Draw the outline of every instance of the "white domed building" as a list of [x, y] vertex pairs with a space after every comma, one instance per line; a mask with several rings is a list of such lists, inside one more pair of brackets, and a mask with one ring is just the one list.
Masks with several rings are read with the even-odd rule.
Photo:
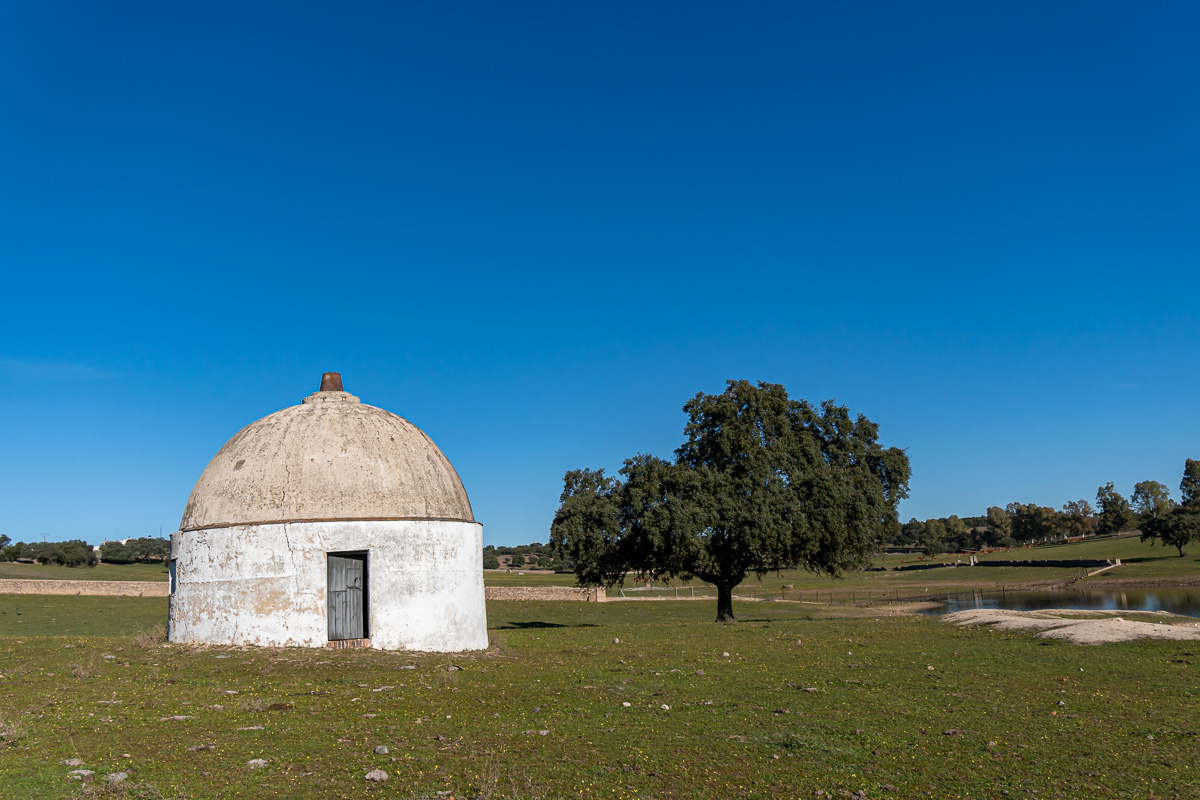
[[325, 373], [320, 391], [241, 430], [219, 450], [198, 480], [186, 505], [179, 531], [172, 535], [169, 634], [170, 641], [230, 645], [366, 647], [445, 652], [486, 649], [487, 637], [482, 566], [482, 526], [474, 520], [469, 498], [453, 466], [428, 436], [410, 422], [343, 391], [339, 373]]

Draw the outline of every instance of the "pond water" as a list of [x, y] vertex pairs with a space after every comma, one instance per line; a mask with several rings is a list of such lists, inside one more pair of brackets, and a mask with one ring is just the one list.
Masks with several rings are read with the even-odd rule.
[[1055, 608], [1086, 610], [1160, 611], [1200, 618], [1200, 587], [1154, 587], [1098, 589], [1075, 589], [979, 592], [947, 596], [939, 599], [943, 605], [922, 613], [937, 615], [971, 609], [993, 608], [1019, 610], [1031, 610]]

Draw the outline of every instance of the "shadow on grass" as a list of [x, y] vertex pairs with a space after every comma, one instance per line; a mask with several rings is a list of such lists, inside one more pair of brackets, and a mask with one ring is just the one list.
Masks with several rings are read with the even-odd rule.
[[[1127, 558], [1121, 558], [1122, 564], [1144, 563], [1168, 560], [1175, 561], [1180, 559], [1177, 553], [1165, 553], [1161, 555], [1155, 555]], [[1186, 555], [1182, 558], [1186, 560]]]
[[528, 621], [524, 622], [509, 622], [496, 626], [492, 630], [517, 629], [567, 628], [578, 628], [597, 627], [597, 625], [590, 623], [580, 623], [564, 624], [541, 621]]

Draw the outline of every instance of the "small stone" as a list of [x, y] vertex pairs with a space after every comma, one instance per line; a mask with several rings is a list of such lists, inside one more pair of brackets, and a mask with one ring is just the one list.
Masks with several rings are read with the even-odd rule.
[[218, 659], [223, 659], [230, 658], [230, 655], [226, 654], [220, 654], [214, 657]]
[[92, 770], [82, 769], [77, 769], [69, 772], [68, 774], [72, 779], [79, 780], [86, 783], [92, 781], [94, 778], [94, 773]]
[[72, 758], [66, 760], [62, 762], [64, 765], [77, 767], [83, 765], [83, 760], [78, 758]]
[[236, 730], [243, 731], [252, 731], [263, 730], [265, 726], [259, 725], [255, 725], [257, 726], [240, 727]]
[[131, 754], [127, 753], [123, 753], [122, 756], [122, 757], [127, 759], [132, 757]]
[[374, 748], [375, 754], [380, 755], [387, 755], [389, 752], [389, 747], [381, 745]]
[[660, 708], [665, 711], [669, 711], [671, 707], [670, 706], [666, 704], [661, 704]]
[[722, 657], [730, 657], [730, 653], [726, 652], [722, 652]]
[[545, 729], [543, 729], [538, 731], [538, 735], [543, 736], [545, 736], [549, 734], [549, 730]]
[[233, 690], [226, 690], [225, 689], [224, 694], [229, 695], [237, 695], [239, 691]]
[[1148, 734], [1146, 737], [1147, 740], [1154, 740], [1155, 738], [1152, 734]]
[[620, 639], [614, 637], [613, 642], [614, 644], [618, 644], [620, 643]]
[[123, 782], [128, 778], [128, 774], [124, 772], [115, 772], [107, 775], [106, 779], [109, 784], [118, 784]]
[[[622, 702], [621, 706], [626, 707], [631, 707], [631, 703], [629, 702]], [[83, 762], [78, 762], [81, 763]]]
[[929, 671], [933, 671], [934, 669], [935, 668], [931, 665], [930, 665], [925, 668]]
[[390, 775], [385, 771], [377, 769], [367, 772], [364, 776], [366, 780], [374, 782], [383, 782], [388, 780]]
[[698, 670], [696, 670], [695, 675], [700, 676], [701, 676], [705, 675], [705, 671], [702, 669]]
[[1067, 706], [1065, 702], [1060, 700], [1060, 701], [1057, 702], [1057, 705], [1061, 707], [1063, 706]]
[[267, 761], [264, 759], [253, 759], [248, 761], [246, 765], [251, 769], [263, 768], [267, 766]]

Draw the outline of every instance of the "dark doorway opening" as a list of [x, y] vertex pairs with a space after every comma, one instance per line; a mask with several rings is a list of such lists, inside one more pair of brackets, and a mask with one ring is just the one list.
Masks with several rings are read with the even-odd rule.
[[327, 557], [327, 602], [328, 636], [330, 641], [369, 639], [368, 557], [366, 552], [344, 552], [340, 553], [329, 553]]

